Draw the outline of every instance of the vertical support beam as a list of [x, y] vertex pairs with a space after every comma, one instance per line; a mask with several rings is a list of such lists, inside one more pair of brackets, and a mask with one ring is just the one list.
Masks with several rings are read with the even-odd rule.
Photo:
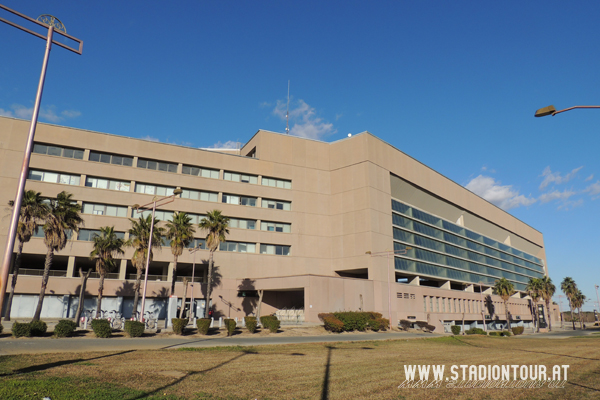
[[469, 292], [474, 293], [474, 285], [469, 285], [467, 286], [466, 286], [464, 290], [465, 292]]
[[409, 284], [412, 285], [420, 286], [420, 277], [418, 276], [416, 276], [409, 281]]
[[[164, 267], [163, 270], [163, 275], [167, 275], [167, 282], [172, 282], [173, 278], [174, 264], [173, 262], [170, 262], [167, 267]], [[165, 270], [166, 268], [166, 272]]]
[[451, 288], [451, 286], [450, 281], [447, 281], [443, 283], [440, 287], [440, 288], [450, 290]]
[[74, 272], [76, 265], [76, 257], [74, 256], [69, 256], [68, 258], [68, 262], [66, 276], [67, 278], [71, 278], [74, 277]]
[[119, 280], [126, 280], [127, 261], [128, 260], [123, 259], [120, 261], [119, 270]]

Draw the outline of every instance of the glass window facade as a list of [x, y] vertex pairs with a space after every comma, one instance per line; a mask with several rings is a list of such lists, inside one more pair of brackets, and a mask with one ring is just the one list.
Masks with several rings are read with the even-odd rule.
[[252, 175], [242, 174], [234, 172], [230, 172], [226, 171], [224, 173], [224, 178], [222, 179], [226, 180], [245, 183], [256, 184], [258, 183], [258, 176]]
[[155, 185], [140, 183], [136, 183], [135, 188], [135, 192], [160, 196], [169, 196], [173, 195], [173, 191], [177, 188], [173, 187], [167, 187]]
[[29, 170], [29, 174], [28, 179], [33, 180], [54, 183], [70, 185], [74, 185], [78, 186], [80, 183], [80, 175], [71, 175], [58, 172], [43, 171], [35, 170]]
[[242, 205], [255, 207], [257, 199], [253, 197], [249, 197], [229, 194], [223, 194], [222, 198], [222, 202], [224, 203]]
[[287, 189], [291, 189], [291, 181], [289, 180], [278, 179], [276, 178], [262, 177], [262, 182], [261, 182], [263, 186], [268, 186], [282, 188]]
[[205, 178], [215, 179], [219, 179], [219, 170], [216, 170], [199, 167], [191, 166], [187, 165], [183, 165], [182, 170], [182, 174], [197, 176]]
[[199, 191], [186, 189], [182, 189], [181, 198], [185, 198], [195, 200], [207, 201], [214, 202], [218, 202], [218, 193], [210, 192]]
[[261, 230], [266, 231], [272, 231], [277, 232], [290, 233], [291, 231], [291, 224], [285, 223], [271, 222], [265, 221], [261, 221]]
[[113, 205], [90, 203], [83, 203], [82, 212], [85, 214], [101, 215], [117, 217], [127, 217], [127, 207]]
[[[80, 241], [93, 241], [95, 235], [100, 235], [100, 230], [82, 229], [80, 229], [78, 233], [77, 240]], [[121, 239], [124, 239], [125, 235], [125, 232], [119, 232], [115, 231], [116, 236]]]
[[131, 182], [127, 181], [119, 181], [101, 178], [93, 177], [86, 177], [85, 186], [90, 187], [104, 189], [115, 190], [129, 192], [131, 186]]
[[166, 172], [176, 173], [178, 165], [173, 163], [169, 163], [158, 161], [140, 158], [138, 158], [137, 165], [138, 168], [142, 168], [146, 169], [155, 170]]
[[237, 252], [248, 253], [256, 253], [256, 244], [252, 243], [236, 242], [227, 241], [221, 243], [219, 249], [221, 251]]
[[260, 247], [260, 252], [261, 254], [282, 255], [286, 256], [290, 255], [290, 246], [280, 245], [261, 244]]
[[[159, 220], [160, 221], [172, 221], [173, 215], [173, 211], [172, 211], [155, 210], [155, 218]], [[152, 210], [140, 210], [139, 212], [134, 209], [132, 211], [132, 218], [136, 219], [141, 217], [146, 218], [152, 215]]]
[[58, 146], [52, 145], [48, 145], [39, 143], [35, 143], [32, 151], [33, 153], [50, 155], [64, 157], [66, 158], [83, 159], [84, 150]]
[[238, 219], [234, 218], [230, 218], [229, 226], [230, 228], [249, 229], [253, 230], [256, 229], [256, 220]]
[[276, 200], [262, 199], [262, 208], [268, 208], [282, 210], [290, 211], [291, 209], [291, 202], [284, 201], [280, 200]]
[[94, 151], [90, 151], [89, 157], [89, 161], [100, 162], [110, 164], [128, 166], [133, 166], [133, 157], [124, 156], [115, 154], [103, 153]]
[[525, 253], [489, 238], [394, 200], [392, 202], [393, 216], [394, 250], [401, 250], [408, 246], [413, 247], [405, 254], [396, 257], [396, 269], [421, 274], [476, 283], [481, 282], [493, 285], [495, 280], [503, 277], [513, 282], [517, 290], [525, 290], [525, 286], [529, 279], [543, 277], [543, 267], [539, 258], [529, 255], [525, 257]]

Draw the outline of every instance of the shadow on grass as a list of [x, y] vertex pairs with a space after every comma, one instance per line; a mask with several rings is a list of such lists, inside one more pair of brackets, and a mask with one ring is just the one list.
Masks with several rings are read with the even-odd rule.
[[207, 373], [222, 367], [241, 358], [242, 357], [249, 354], [257, 354], [255, 351], [246, 349], [247, 350], [242, 350], [242, 354], [239, 354], [232, 358], [210, 368], [198, 371], [192, 371], [188, 373], [184, 376], [178, 379], [173, 382], [158, 388], [150, 392], [128, 399], [129, 400], [137, 400], [146, 398], [151, 397], [165, 390], [170, 387], [174, 386], [180, 383], [187, 378], [195, 375]]
[[328, 350], [327, 354], [327, 358], [325, 371], [324, 376], [322, 392], [321, 396], [321, 400], [327, 400], [329, 397], [329, 380], [330, 372], [331, 358], [331, 354], [333, 349], [337, 348], [333, 346], [326, 346]]
[[134, 352], [134, 350], [129, 350], [121, 352], [95, 357], [84, 359], [80, 358], [76, 359], [60, 361], [44, 364], [32, 366], [16, 370], [10, 373], [0, 374], [0, 377], [5, 377], [9, 376], [29, 373], [34, 372], [38, 372], [65, 365], [73, 364], [106, 358], [114, 356], [121, 355], [129, 353]]
[[600, 389], [598, 389], [586, 386], [572, 382], [567, 382], [567, 384], [568, 384], [579, 387], [589, 390], [596, 391], [596, 392], [600, 392]]

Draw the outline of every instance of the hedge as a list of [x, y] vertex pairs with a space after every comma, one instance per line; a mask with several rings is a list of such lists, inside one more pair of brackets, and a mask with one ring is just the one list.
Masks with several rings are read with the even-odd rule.
[[415, 324], [424, 331], [427, 332], [432, 332], [435, 330], [435, 326], [429, 324], [425, 321], [416, 321]]
[[22, 337], [31, 337], [31, 333], [30, 324], [28, 323], [24, 323], [14, 322], [12, 326], [12, 334], [15, 338]]
[[257, 328], [257, 319], [256, 317], [248, 316], [244, 318], [246, 327], [250, 333], [255, 333], [255, 332]]
[[468, 335], [478, 334], [481, 335], [486, 335], [486, 333], [483, 329], [479, 328], [472, 328], [464, 332]]
[[524, 330], [524, 327], [514, 327], [512, 328], [512, 332], [516, 337], [516, 335], [520, 335], [523, 334]]
[[176, 318], [172, 318], [172, 321], [173, 331], [175, 334], [182, 335], [184, 334], [184, 330], [190, 320], [183, 318], [184, 319]]
[[38, 320], [34, 321], [32, 321], [28, 324], [30, 325], [31, 336], [44, 336], [47, 331], [47, 325], [44, 321]]
[[[388, 331], [387, 330], [390, 325], [390, 323], [389, 319], [385, 318], [377, 318], [376, 320], [380, 322], [380, 330], [384, 331]], [[374, 314], [378, 314], [380, 313], [376, 313]]]
[[271, 333], [276, 333], [278, 330], [280, 326], [280, 321], [276, 318], [278, 317], [274, 316], [268, 315], [270, 316], [264, 316], [260, 317], [261, 325], [265, 328], [269, 329]]
[[366, 329], [368, 321], [371, 320], [371, 312], [337, 312], [333, 315], [344, 324], [344, 330], [347, 331], [355, 331], [353, 330], [363, 331]]
[[459, 335], [461, 333], [461, 329], [462, 330], [460, 325], [453, 325], [451, 326], [451, 330], [454, 336], [455, 335]]
[[400, 320], [399, 325], [401, 329], [406, 331], [411, 328], [412, 323], [411, 321], [405, 320]]
[[3, 327], [1, 323], [0, 326], [0, 335], [3, 331]]
[[344, 329], [344, 324], [332, 314], [323, 317], [324, 326], [327, 331], [334, 332], [338, 333], [343, 331]]
[[196, 326], [197, 324], [198, 332], [203, 335], [207, 335], [208, 332], [210, 328], [211, 323], [211, 319], [209, 318], [200, 318], [202, 319], [197, 319]]
[[92, 328], [96, 337], [101, 338], [108, 338], [110, 337], [112, 333], [112, 329], [108, 320], [104, 319], [94, 319], [91, 323]]
[[368, 327], [373, 331], [378, 331], [380, 330], [382, 326], [381, 319], [371, 319], [373, 320], [368, 320], [367, 323]]
[[138, 321], [126, 320], [124, 325], [124, 329], [123, 330], [127, 333], [129, 337], [140, 337], [143, 335], [145, 328], [145, 324], [142, 322]]
[[54, 329], [53, 334], [56, 337], [68, 337], [72, 336], [73, 332], [75, 332], [77, 325], [74, 321], [63, 319], [58, 322]]
[[236, 321], [233, 319], [225, 319], [224, 321], [226, 329], [227, 329], [227, 336], [232, 336], [234, 333], [236, 329]]

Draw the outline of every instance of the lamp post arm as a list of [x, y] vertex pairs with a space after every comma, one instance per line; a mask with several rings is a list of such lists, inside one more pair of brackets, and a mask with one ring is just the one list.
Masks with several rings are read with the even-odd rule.
[[556, 111], [552, 113], [552, 116], [556, 115], [556, 114], [575, 109], [599, 109], [600, 107], [600, 106], [575, 106], [564, 109]]

